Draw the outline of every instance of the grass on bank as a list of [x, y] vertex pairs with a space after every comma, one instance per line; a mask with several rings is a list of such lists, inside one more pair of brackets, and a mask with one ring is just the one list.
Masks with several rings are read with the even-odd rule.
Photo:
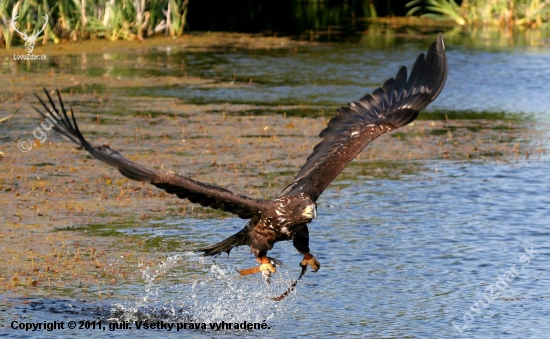
[[407, 15], [421, 14], [423, 17], [432, 18], [443, 18], [452, 19], [457, 25], [475, 25], [480, 24], [491, 25], [510, 26], [539, 27], [546, 25], [550, 22], [550, 0], [545, 0], [465, 0], [457, 2], [453, 0], [414, 0], [405, 5], [410, 9]]
[[8, 48], [15, 43], [24, 43], [13, 27], [29, 35], [38, 32], [45, 22], [45, 14], [49, 18], [44, 31], [42, 42], [51, 41], [58, 43], [63, 40], [71, 40], [105, 38], [112, 40], [123, 39], [131, 39], [142, 40], [146, 37], [156, 35], [182, 36], [185, 26], [189, 0], [33, 0], [0, 0], [0, 46]]

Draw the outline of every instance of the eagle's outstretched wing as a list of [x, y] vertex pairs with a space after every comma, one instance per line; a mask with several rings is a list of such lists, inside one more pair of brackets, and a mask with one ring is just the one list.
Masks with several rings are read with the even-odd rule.
[[180, 198], [186, 198], [193, 203], [233, 213], [244, 219], [249, 219], [254, 215], [264, 211], [269, 201], [254, 199], [232, 192], [226, 189], [210, 185], [169, 172], [157, 170], [131, 161], [125, 158], [119, 153], [108, 146], [93, 146], [87, 142], [79, 130], [77, 123], [71, 108], [72, 119], [70, 119], [63, 104], [59, 91], [57, 91], [61, 110], [58, 109], [48, 92], [44, 90], [51, 106], [50, 108], [37, 94], [36, 96], [45, 109], [45, 113], [33, 106], [35, 110], [45, 118], [55, 119], [59, 121], [53, 128], [66, 139], [83, 148], [96, 158], [116, 168], [125, 176], [133, 180], [148, 182], [162, 189], [171, 194], [175, 194]]
[[406, 67], [402, 67], [394, 78], [387, 80], [382, 87], [345, 107], [338, 108], [338, 115], [330, 120], [327, 127], [319, 134], [323, 140], [315, 146], [313, 152], [291, 184], [282, 191], [279, 196], [287, 196], [303, 192], [309, 195], [315, 202], [322, 192], [359, 152], [380, 135], [410, 123], [417, 117], [420, 111], [436, 98], [443, 88], [447, 75], [447, 62], [443, 40], [440, 33], [436, 41], [431, 46], [427, 55], [420, 54], [415, 63], [408, 79]]

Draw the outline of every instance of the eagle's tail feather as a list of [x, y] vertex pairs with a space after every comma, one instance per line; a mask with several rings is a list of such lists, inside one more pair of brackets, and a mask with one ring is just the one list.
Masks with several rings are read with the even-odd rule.
[[204, 256], [213, 256], [221, 254], [222, 252], [226, 252], [229, 256], [230, 251], [235, 247], [243, 245], [249, 245], [247, 234], [247, 232], [243, 229], [230, 237], [216, 244], [209, 247], [199, 249], [196, 251], [202, 251]]

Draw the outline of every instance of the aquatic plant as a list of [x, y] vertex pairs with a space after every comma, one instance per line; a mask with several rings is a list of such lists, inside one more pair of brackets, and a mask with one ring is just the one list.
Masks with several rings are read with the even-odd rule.
[[406, 7], [413, 7], [406, 15], [411, 15], [419, 11], [425, 10], [429, 12], [423, 15], [425, 17], [439, 18], [441, 16], [450, 18], [460, 25], [464, 25], [466, 22], [461, 11], [461, 7], [453, 0], [414, 0], [408, 3], [407, 3]]
[[550, 22], [550, 1], [538, 0], [464, 0], [458, 3], [453, 0], [414, 0], [407, 3], [406, 7], [410, 9], [407, 15], [413, 15], [421, 12], [423, 17], [436, 18], [448, 18], [460, 25], [473, 24], [511, 25], [533, 27], [539, 27]]
[[12, 42], [14, 30], [10, 23], [15, 19], [15, 14], [20, 6], [20, 2], [17, 2], [14, 6], [10, 6], [11, 1], [7, 0], [0, 0], [0, 22], [1, 26], [0, 33], [0, 46], [8, 48], [10, 47]]
[[[0, 46], [8, 48], [15, 42], [23, 43], [19, 35], [14, 33], [12, 21], [20, 31], [26, 31], [30, 32], [41, 23], [42, 18], [46, 13], [50, 19], [46, 27], [42, 41], [52, 40], [56, 43], [65, 40], [71, 40], [105, 38], [112, 40], [123, 39], [131, 39], [142, 40], [148, 36], [159, 35], [182, 36], [185, 27], [189, 0], [33, 0], [0, 0]], [[14, 17], [15, 10], [19, 12], [18, 19]]]

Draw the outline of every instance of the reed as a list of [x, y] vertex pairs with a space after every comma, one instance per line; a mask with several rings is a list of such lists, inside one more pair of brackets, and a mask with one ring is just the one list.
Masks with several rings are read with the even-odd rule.
[[459, 5], [453, 0], [413, 0], [405, 6], [410, 9], [407, 15], [412, 15], [420, 13], [423, 17], [438, 18], [444, 18], [451, 19], [459, 25], [472, 24], [470, 25], [484, 24], [506, 26], [540, 27], [544, 25], [549, 25], [550, 21], [550, 0], [463, 0]]
[[180, 36], [184, 33], [189, 0], [44, 0], [0, 0], [0, 47], [8, 48], [14, 44], [23, 44], [24, 42], [14, 30], [11, 23], [15, 18], [14, 13], [18, 10], [18, 16], [14, 23], [20, 31], [31, 33], [35, 28], [43, 24], [44, 13], [48, 15], [49, 19], [42, 40], [43, 42], [51, 40], [57, 43], [64, 40], [74, 40], [104, 38], [112, 40], [122, 39], [141, 40], [154, 35]]

